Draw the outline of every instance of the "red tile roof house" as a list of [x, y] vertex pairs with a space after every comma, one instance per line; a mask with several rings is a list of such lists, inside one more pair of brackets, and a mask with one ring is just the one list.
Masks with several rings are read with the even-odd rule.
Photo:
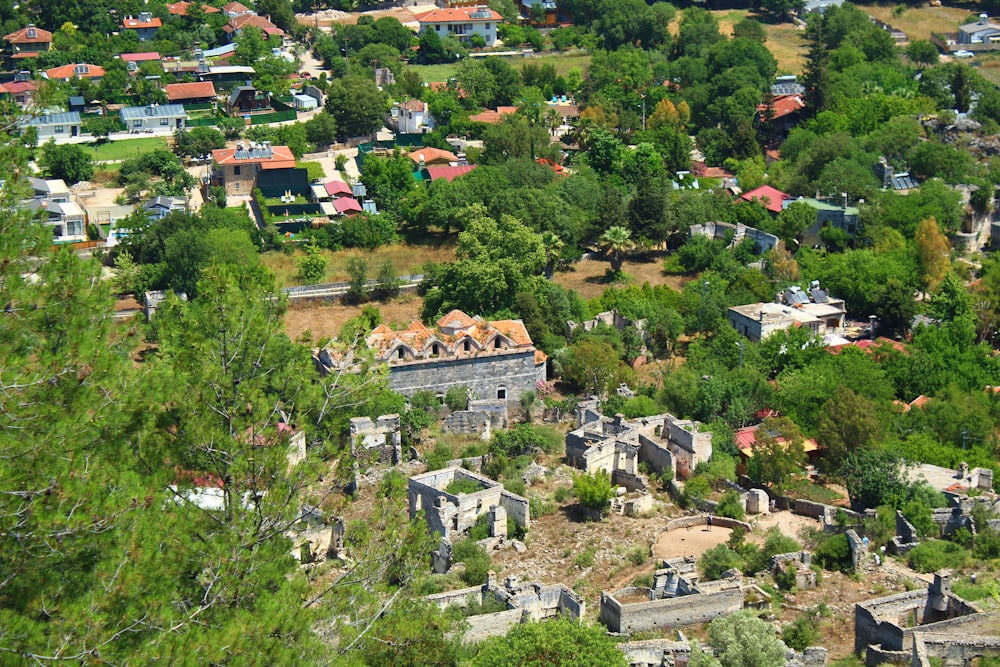
[[7, 43], [7, 53], [14, 59], [20, 59], [34, 57], [39, 53], [50, 51], [52, 42], [52, 33], [30, 24], [24, 28], [4, 36], [4, 39]]
[[792, 199], [791, 195], [782, 192], [770, 186], [764, 185], [743, 194], [740, 198], [745, 201], [752, 201], [757, 200], [770, 212], [775, 215], [781, 212], [784, 207], [784, 202]]
[[25, 107], [32, 103], [34, 93], [38, 91], [39, 86], [37, 82], [31, 81], [17, 81], [4, 84], [0, 84], [0, 94], [7, 94], [13, 99], [15, 103], [22, 107]]
[[215, 100], [216, 94], [214, 83], [210, 81], [204, 82], [182, 83], [169, 84], [165, 86], [165, 92], [169, 101], [173, 103], [188, 104], [199, 104], [210, 103]]
[[47, 70], [42, 74], [43, 78], [67, 82], [75, 78], [88, 79], [94, 82], [98, 81], [105, 75], [105, 70], [101, 67], [90, 64], [69, 64]]
[[472, 115], [468, 118], [472, 122], [477, 122], [489, 124], [498, 124], [505, 116], [513, 114], [517, 111], [517, 106], [499, 106], [496, 110], [486, 109], [480, 113]]
[[501, 15], [485, 6], [474, 7], [454, 7], [434, 10], [417, 16], [421, 35], [428, 30], [434, 30], [441, 38], [451, 35], [457, 36], [460, 41], [468, 43], [472, 35], [477, 34], [483, 37], [486, 47], [491, 47], [495, 45], [497, 40], [497, 27], [503, 19]]
[[[745, 474], [747, 464], [754, 455], [755, 450], [760, 446], [757, 440], [757, 433], [762, 424], [737, 429], [734, 433], [734, 440], [740, 456], [739, 471]], [[817, 458], [820, 447], [814, 439], [803, 439], [802, 443], [804, 451], [811, 462]], [[777, 438], [776, 442], [780, 444], [785, 442], [785, 438]]]
[[[408, 396], [421, 391], [431, 391], [443, 396], [451, 387], [464, 387], [480, 398], [516, 402], [525, 391], [535, 391], [538, 382], [546, 380], [546, 355], [535, 348], [521, 320], [487, 321], [454, 309], [438, 320], [432, 329], [415, 320], [403, 330], [395, 330], [383, 324], [375, 328], [365, 341], [378, 361], [388, 365], [388, 382], [391, 389]], [[335, 350], [321, 349], [314, 358], [322, 372], [333, 372], [342, 367], [345, 358]]]
[[[180, 2], [172, 3], [166, 5], [167, 11], [174, 16], [188, 16], [188, 10], [193, 3], [182, 0]], [[202, 11], [206, 14], [218, 13], [222, 10], [207, 4], [201, 4]]]
[[256, 183], [256, 174], [262, 170], [295, 168], [295, 158], [288, 146], [265, 146], [263, 147], [239, 147], [235, 149], [217, 149], [212, 152], [214, 165], [213, 172], [215, 183], [224, 187], [227, 196], [242, 195], [250, 196]]
[[136, 19], [130, 16], [123, 21], [121, 26], [123, 30], [130, 30], [137, 34], [139, 41], [150, 41], [154, 39], [157, 32], [162, 26], [162, 21], [148, 12], [141, 12]]
[[253, 27], [257, 28], [266, 36], [274, 36], [285, 37], [285, 32], [266, 18], [253, 14], [241, 14], [231, 18], [223, 28], [229, 37], [231, 41], [234, 41], [246, 27]]
[[459, 158], [453, 153], [432, 147], [425, 146], [415, 148], [407, 155], [414, 163], [416, 169], [421, 169], [432, 166], [451, 166], [457, 164]]

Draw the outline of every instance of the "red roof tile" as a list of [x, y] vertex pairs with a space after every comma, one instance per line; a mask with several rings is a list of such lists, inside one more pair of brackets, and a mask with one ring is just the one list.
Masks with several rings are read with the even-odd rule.
[[155, 52], [141, 52], [137, 53], [123, 53], [120, 57], [123, 62], [136, 62], [155, 61], [160, 60], [161, 57], [159, 53]]
[[85, 64], [82, 66], [89, 68], [87, 72], [83, 74], [76, 74], [76, 67], [81, 65], [75, 64], [69, 64], [54, 68], [45, 71], [45, 75], [52, 80], [59, 80], [77, 78], [100, 78], [104, 76], [105, 70], [101, 67], [89, 64]]
[[352, 195], [352, 190], [349, 185], [342, 181], [336, 180], [332, 180], [324, 185], [327, 194], [332, 197], [338, 195]]
[[237, 159], [235, 155], [237, 149], [218, 149], [212, 151], [213, 159], [219, 166], [259, 164], [263, 170], [273, 169], [295, 168], [295, 158], [288, 146], [273, 146], [271, 157], [267, 158], [258, 157]]
[[458, 166], [448, 166], [426, 167], [431, 182], [442, 179], [452, 181], [456, 178], [465, 174], [476, 168], [476, 165], [460, 165]]
[[341, 214], [364, 212], [362, 206], [354, 199], [350, 197], [341, 197], [334, 200], [333, 205], [336, 211]]
[[458, 158], [451, 152], [428, 146], [414, 148], [407, 156], [415, 163], [419, 165], [422, 161], [426, 165], [438, 162], [457, 162]]
[[123, 20], [122, 25], [122, 29], [141, 29], [158, 28], [162, 27], [162, 21], [159, 17], [154, 17], [149, 20], [145, 21], [130, 17]]
[[479, 322], [459, 309], [454, 309], [439, 319], [436, 324], [439, 328], [466, 329], [475, 325]]
[[426, 110], [427, 106], [425, 102], [414, 98], [398, 105], [400, 108], [415, 112], [422, 112]]
[[[187, 16], [187, 12], [192, 3], [188, 2], [185, 0], [180, 0], [179, 2], [168, 4], [166, 6], [167, 10], [171, 15], [180, 16]], [[205, 14], [216, 13], [220, 12], [219, 8], [206, 4], [202, 4], [202, 9]]]
[[768, 185], [764, 185], [743, 194], [740, 198], [746, 201], [758, 200], [770, 211], [774, 213], [779, 213], [782, 209], [782, 202], [792, 197]]
[[179, 101], [191, 99], [215, 98], [216, 94], [214, 83], [210, 81], [205, 82], [177, 83], [165, 85], [165, 90], [168, 100], [173, 101]]
[[[797, 112], [805, 108], [805, 103], [800, 95], [782, 95], [774, 98], [772, 119], [778, 119]], [[766, 119], [767, 107], [766, 103], [758, 106], [758, 111], [761, 112], [761, 120]]]
[[231, 33], [242, 30], [249, 26], [256, 27], [266, 34], [271, 35], [284, 36], [285, 32], [276, 26], [266, 18], [255, 14], [244, 14], [230, 18], [224, 29], [225, 31]]
[[[52, 33], [43, 29], [32, 26], [26, 26], [26, 27], [4, 36], [4, 40], [11, 44], [39, 44], [52, 42]], [[29, 30], [33, 30], [34, 36], [28, 36]]]
[[[441, 23], [452, 23], [459, 22], [463, 23], [486, 22], [500, 22], [504, 18], [498, 13], [490, 9], [481, 7], [453, 7], [451, 8], [437, 9], [417, 16], [418, 22], [422, 24]], [[476, 12], [488, 11], [490, 16], [478, 17], [474, 18], [470, 15]]]

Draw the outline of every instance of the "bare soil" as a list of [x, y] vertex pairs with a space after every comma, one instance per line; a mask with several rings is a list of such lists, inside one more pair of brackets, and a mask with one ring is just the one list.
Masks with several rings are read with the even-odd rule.
[[[361, 312], [363, 306], [353, 305], [346, 305], [339, 302], [304, 300], [291, 303], [285, 318], [285, 331], [291, 339], [298, 340], [308, 333], [308, 339], [314, 343], [337, 336], [345, 322]], [[376, 306], [382, 314], [383, 321], [392, 326], [408, 324], [419, 317], [423, 299], [413, 294], [405, 294], [386, 303], [366, 304]]]
[[[584, 259], [570, 266], [569, 270], [557, 272], [554, 277], [555, 282], [565, 288], [575, 290], [585, 299], [592, 299], [600, 296], [606, 288], [623, 285], [619, 283], [614, 283], [606, 281], [606, 275], [610, 269], [609, 261]], [[662, 270], [662, 257], [657, 255], [646, 257], [629, 259], [624, 262], [622, 269], [627, 278], [626, 284], [668, 285], [678, 290], [692, 278], [665, 275]]]

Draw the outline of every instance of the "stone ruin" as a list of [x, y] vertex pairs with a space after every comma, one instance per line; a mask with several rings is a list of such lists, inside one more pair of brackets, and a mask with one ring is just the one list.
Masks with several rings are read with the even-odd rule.
[[653, 587], [630, 587], [611, 593], [601, 591], [599, 620], [610, 632], [630, 635], [646, 631], [678, 628], [710, 621], [718, 617], [739, 611], [744, 605], [744, 585], [738, 571], [727, 572], [725, 578], [715, 581], [700, 581], [696, 568], [696, 561], [692, 556], [666, 561], [663, 568], [655, 571]]
[[355, 460], [363, 460], [371, 464], [382, 464], [397, 465], [402, 461], [401, 420], [398, 414], [381, 415], [374, 421], [367, 417], [356, 417], [349, 420], [351, 452]]
[[[622, 642], [617, 645], [623, 652], [630, 667], [685, 667], [689, 663], [691, 648], [690, 643], [683, 633], [679, 631], [677, 640], [659, 639]], [[826, 667], [828, 660], [828, 650], [823, 647], [809, 647], [800, 653], [788, 648], [785, 657], [785, 667]], [[711, 654], [711, 648], [701, 645], [701, 649]]]
[[[885, 663], [914, 662], [917, 653], [914, 649], [916, 640], [922, 641], [925, 647], [932, 646], [931, 654], [941, 658], [949, 653], [949, 647], [966, 647], [968, 638], [989, 635], [994, 649], [1000, 647], [1000, 642], [996, 637], [996, 626], [1000, 617], [998, 613], [985, 614], [975, 605], [960, 598], [951, 591], [951, 570], [942, 570], [935, 573], [933, 582], [925, 588], [858, 603], [855, 607], [855, 653], [859, 655], [866, 651], [866, 664], [870, 667]], [[964, 659], [950, 664], [965, 664]]]
[[887, 546], [888, 551], [893, 555], [902, 556], [918, 546], [919, 543], [917, 530], [903, 515], [901, 511], [897, 510], [895, 518], [895, 535]]
[[814, 589], [817, 585], [817, 574], [811, 567], [811, 552], [805, 550], [773, 555], [771, 562], [771, 571], [776, 580], [783, 576], [794, 576], [794, 587], [799, 590]]
[[507, 428], [509, 424], [508, 405], [506, 400], [496, 400], [484, 399], [474, 400], [469, 398], [466, 409], [453, 411], [443, 419], [442, 430], [447, 433], [476, 434], [483, 440], [488, 440], [493, 430]]
[[436, 604], [443, 609], [454, 606], [464, 607], [471, 603], [481, 604], [492, 599], [502, 604], [506, 609], [494, 613], [471, 616], [466, 619], [468, 627], [463, 637], [464, 642], [478, 642], [491, 637], [504, 636], [513, 626], [532, 621], [539, 621], [561, 615], [574, 620], [582, 619], [586, 610], [586, 602], [569, 588], [561, 584], [549, 585], [536, 582], [521, 583], [515, 576], [508, 576], [502, 585], [497, 582], [496, 575], [493, 571], [488, 573], [486, 584], [428, 596], [427, 601]]
[[[530, 507], [527, 499], [507, 491], [502, 484], [480, 474], [458, 467], [448, 467], [440, 470], [426, 472], [409, 478], [408, 486], [409, 513], [411, 520], [422, 510], [430, 531], [442, 538], [439, 548], [432, 552], [432, 563], [435, 573], [447, 573], [452, 565], [451, 545], [453, 540], [467, 532], [484, 513], [488, 515], [489, 536], [478, 543], [489, 552], [508, 545], [507, 516], [526, 531], [530, 525]], [[446, 490], [451, 482], [465, 480], [478, 484], [479, 490], [471, 493], [450, 493]], [[514, 540], [509, 543], [520, 552], [526, 549], [522, 543]]]
[[693, 472], [698, 463], [710, 460], [712, 452], [711, 432], [703, 431], [700, 423], [678, 419], [668, 414], [628, 420], [621, 415], [606, 417], [599, 410], [599, 400], [592, 398], [577, 404], [577, 428], [566, 435], [566, 463], [591, 474], [601, 469], [609, 473], [613, 482], [630, 490], [645, 490], [648, 484], [637, 468], [639, 463], [645, 463], [657, 474], [670, 469], [678, 479], [687, 479]]

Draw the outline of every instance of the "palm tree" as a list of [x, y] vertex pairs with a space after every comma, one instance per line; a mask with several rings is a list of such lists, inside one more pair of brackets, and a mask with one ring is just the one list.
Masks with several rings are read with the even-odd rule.
[[612, 226], [606, 230], [599, 240], [601, 249], [609, 258], [612, 272], [616, 273], [620, 272], [624, 260], [627, 253], [633, 248], [634, 244], [631, 238], [631, 232], [626, 228], [619, 226]]
[[545, 271], [545, 277], [550, 280], [552, 279], [556, 265], [559, 260], [564, 244], [561, 238], [554, 233], [549, 231], [542, 233], [542, 241], [544, 248], [546, 260]]

